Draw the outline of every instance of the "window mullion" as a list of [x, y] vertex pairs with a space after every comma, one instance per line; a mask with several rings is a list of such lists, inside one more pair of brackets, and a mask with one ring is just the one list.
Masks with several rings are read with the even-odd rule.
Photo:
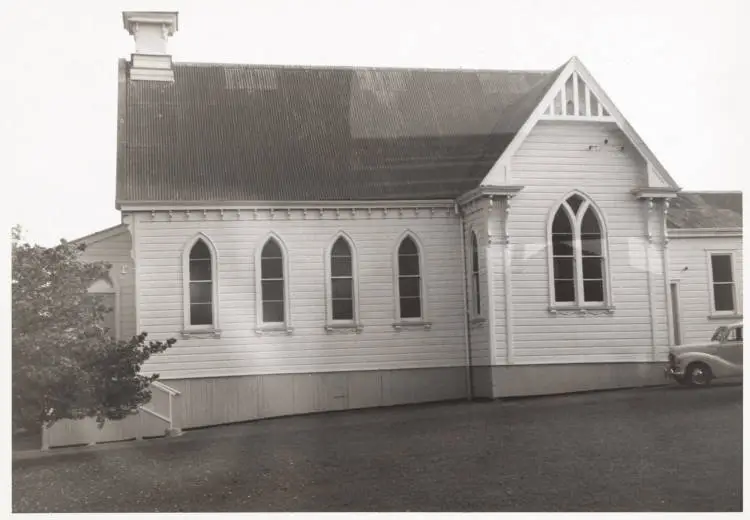
[[581, 219], [576, 217], [573, 231], [574, 237], [574, 266], [575, 288], [576, 293], [575, 296], [576, 304], [580, 306], [585, 303], [584, 292], [582, 256], [581, 223]]

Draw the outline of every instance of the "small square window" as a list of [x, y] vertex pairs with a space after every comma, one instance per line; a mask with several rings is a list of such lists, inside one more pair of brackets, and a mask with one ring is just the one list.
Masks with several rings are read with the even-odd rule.
[[733, 277], [732, 258], [732, 254], [711, 254], [710, 258], [711, 264], [711, 283], [713, 295], [713, 310], [716, 312], [734, 312], [736, 308], [735, 304], [736, 296], [735, 292], [736, 290]]

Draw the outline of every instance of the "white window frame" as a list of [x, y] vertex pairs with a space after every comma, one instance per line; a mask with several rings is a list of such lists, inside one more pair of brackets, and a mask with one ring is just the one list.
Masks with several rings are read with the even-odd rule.
[[[271, 232], [264, 237], [257, 248], [255, 253], [256, 299], [256, 333], [260, 334], [267, 331], [281, 331], [290, 334], [292, 331], [291, 322], [290, 293], [289, 289], [290, 285], [289, 253], [285, 243], [276, 233]], [[263, 322], [262, 271], [262, 253], [263, 249], [269, 240], [275, 240], [281, 250], [282, 254], [284, 302], [284, 320], [281, 322]]]
[[121, 317], [120, 294], [120, 288], [116, 278], [109, 275], [107, 277], [101, 278], [93, 283], [88, 289], [88, 293], [93, 294], [112, 294], [114, 298], [114, 306], [113, 310], [114, 322], [114, 339], [119, 340], [121, 339]]
[[[326, 330], [341, 329], [351, 329], [355, 332], [361, 331], [362, 327], [360, 317], [359, 298], [358, 254], [353, 239], [345, 232], [340, 229], [329, 242], [324, 254], [325, 276], [326, 318]], [[353, 319], [349, 320], [333, 320], [333, 300], [331, 255], [334, 246], [339, 239], [343, 239], [348, 244], [352, 260], [352, 288], [353, 310]]]
[[[605, 215], [589, 196], [577, 189], [568, 193], [553, 206], [548, 216], [547, 227], [548, 292], [549, 296], [549, 306], [550, 310], [563, 309], [612, 309], [611, 277], [610, 276], [608, 228]], [[552, 228], [555, 217], [561, 206], [567, 214], [570, 220], [573, 234], [574, 250], [574, 279], [575, 301], [571, 302], [557, 302], [555, 293], [554, 258]], [[604, 286], [603, 294], [604, 300], [599, 302], [593, 301], [584, 301], [584, 288], [581, 235], [581, 226], [582, 220], [589, 208], [592, 208], [599, 224], [601, 235], [602, 278]], [[583, 199], [578, 212], [574, 214], [567, 201], [572, 195], [577, 195]]]
[[[470, 308], [470, 315], [472, 319], [481, 318], [484, 316], [485, 305], [482, 296], [482, 276], [483, 272], [482, 265], [482, 258], [480, 245], [479, 234], [474, 228], [469, 232], [469, 247], [467, 248], [469, 252], [469, 258], [467, 263], [469, 266], [471, 303]], [[476, 244], [477, 266], [477, 270], [474, 272], [474, 241]]]
[[[193, 236], [185, 245], [182, 252], [183, 313], [183, 335], [188, 336], [195, 334], [208, 333], [215, 336], [220, 335], [219, 316], [219, 282], [218, 271], [219, 255], [212, 240], [205, 234], [201, 232]], [[212, 293], [212, 324], [202, 325], [192, 325], [190, 321], [190, 256], [193, 246], [201, 239], [206, 245], [210, 253], [211, 259]]]
[[[394, 327], [399, 331], [402, 327], [423, 326], [427, 329], [431, 328], [431, 324], [428, 320], [428, 305], [427, 303], [425, 261], [425, 250], [423, 245], [416, 234], [410, 230], [407, 230], [399, 236], [394, 245], [392, 252], [392, 263], [394, 295]], [[417, 248], [419, 261], [420, 293], [420, 304], [421, 316], [416, 318], [401, 318], [399, 279], [400, 275], [399, 270], [399, 257], [398, 252], [403, 240], [409, 237], [414, 241]]]
[[[737, 316], [741, 314], [739, 292], [736, 276], [735, 261], [735, 252], [732, 250], [706, 250], [708, 286], [709, 288], [709, 302], [710, 316], [720, 317], [729, 316]], [[729, 256], [732, 280], [733, 311], [716, 311], [715, 305], [713, 271], [712, 256]]]

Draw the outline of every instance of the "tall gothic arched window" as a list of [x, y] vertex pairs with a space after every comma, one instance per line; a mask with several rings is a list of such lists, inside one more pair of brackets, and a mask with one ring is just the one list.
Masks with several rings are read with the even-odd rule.
[[262, 323], [284, 323], [286, 315], [285, 295], [284, 264], [285, 260], [282, 249], [277, 241], [273, 238], [269, 238], [261, 251], [261, 303]]
[[334, 243], [330, 252], [330, 271], [331, 319], [335, 321], [355, 321], [355, 315], [354, 267], [352, 250], [348, 241], [341, 235]]
[[481, 316], [481, 299], [480, 278], [479, 255], [479, 250], [476, 232], [472, 232], [471, 236], [472, 270], [472, 282], [474, 313], [475, 316]]
[[606, 273], [606, 248], [603, 222], [592, 202], [580, 194], [574, 193], [567, 198], [556, 211], [550, 227], [551, 249], [552, 285], [553, 303], [566, 305], [607, 304]]
[[186, 329], [196, 328], [203, 329], [217, 327], [217, 279], [216, 252], [208, 238], [201, 234], [188, 244], [188, 249], [184, 252], [185, 272], [185, 297], [186, 301], [185, 324]]
[[399, 313], [400, 319], [415, 319], [423, 317], [422, 302], [422, 288], [420, 266], [420, 252], [417, 244], [413, 237], [406, 235], [400, 243], [397, 254], [398, 258], [398, 284], [397, 288], [398, 292]]
[[256, 334], [261, 335], [275, 331], [291, 335], [293, 331], [292, 322], [293, 309], [291, 300], [289, 263], [292, 258], [282, 238], [274, 232], [270, 232], [261, 239], [255, 251], [255, 266]]

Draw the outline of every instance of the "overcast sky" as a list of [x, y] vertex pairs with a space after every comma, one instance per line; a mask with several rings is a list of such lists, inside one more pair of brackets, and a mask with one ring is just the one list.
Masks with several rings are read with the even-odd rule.
[[747, 0], [651, 1], [559, 0], [479, 1], [237, 1], [124, 2], [122, 1], [17, 1], [4, 8], [2, 86], [6, 103], [2, 114], [5, 151], [10, 157], [4, 216], [25, 226], [29, 240], [52, 246], [59, 238], [73, 239], [120, 222], [114, 206], [115, 188], [117, 59], [131, 53], [135, 44], [122, 26], [121, 10], [179, 10], [179, 30], [168, 44], [175, 61], [243, 63], [511, 69], [554, 69], [577, 54], [675, 179], [684, 189], [741, 190], [740, 174], [748, 174], [746, 123], [738, 115], [747, 112], [750, 84], [744, 71], [750, 46]]

